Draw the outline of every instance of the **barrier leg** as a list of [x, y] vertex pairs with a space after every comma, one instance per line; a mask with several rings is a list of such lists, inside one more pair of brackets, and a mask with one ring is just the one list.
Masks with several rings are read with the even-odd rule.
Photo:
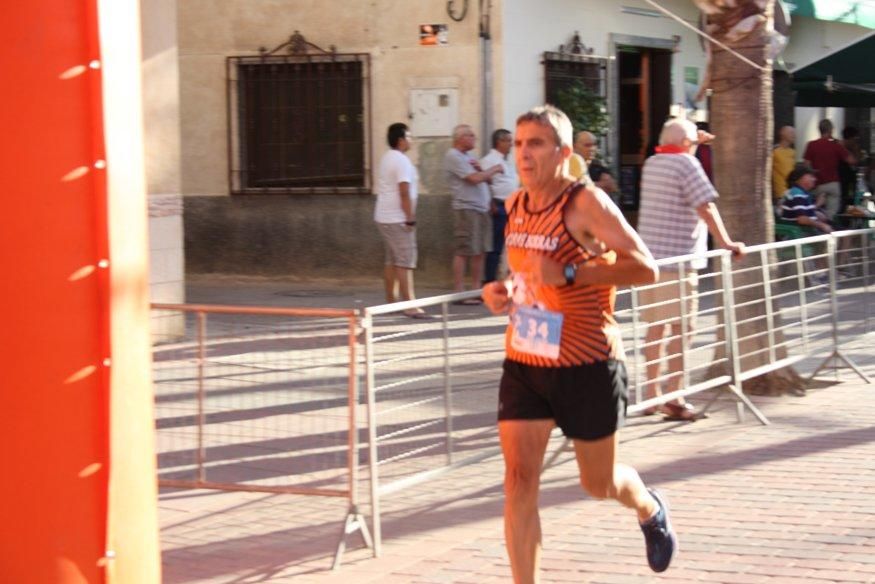
[[827, 364], [836, 360], [836, 364], [832, 367], [835, 371], [836, 377], [838, 379], [838, 361], [844, 362], [846, 366], [850, 368], [867, 384], [871, 384], [869, 378], [839, 349], [838, 313], [836, 266], [837, 242], [836, 237], [832, 236], [827, 242], [828, 250], [827, 254], [830, 298], [833, 352], [817, 367], [814, 373], [810, 376], [809, 380], [813, 379]]
[[733, 395], [737, 401], [738, 405], [739, 422], [743, 420], [743, 410], [742, 405], [746, 407], [763, 425], [769, 425], [770, 423], [766, 417], [743, 392], [741, 389], [732, 384], [728, 384], [727, 388]]
[[340, 568], [342, 559], [342, 555], [345, 550], [347, 536], [359, 530], [363, 540], [368, 548], [373, 548], [373, 541], [363, 515], [360, 513], [355, 505], [351, 505], [347, 513], [338, 544], [332, 565], [332, 570], [336, 570]]
[[731, 375], [732, 383], [728, 383], [727, 387], [737, 401], [737, 416], [739, 424], [744, 421], [744, 410], [742, 405], [747, 407], [763, 425], [768, 425], [769, 421], [764, 415], [741, 390], [741, 375], [740, 360], [736, 344], [737, 340], [737, 327], [734, 308], [735, 304], [731, 263], [731, 257], [728, 253], [721, 256], [721, 277], [724, 290], [724, 318], [726, 351], [731, 367]]
[[365, 371], [368, 426], [369, 456], [371, 504], [371, 511], [373, 526], [373, 557], [379, 557], [381, 550], [381, 518], [379, 484], [377, 432], [377, 420], [375, 388], [375, 375], [373, 359], [373, 319], [365, 310], [362, 316], [361, 325], [364, 331], [365, 349]]
[[846, 366], [854, 371], [865, 383], [870, 384], [872, 383], [866, 374], [849, 358], [839, 350], [835, 350], [832, 354], [825, 359], [808, 378], [809, 381], [813, 380], [821, 370], [827, 367], [828, 364], [832, 364], [831, 368], [837, 371], [840, 367], [837, 362], [842, 361]]
[[719, 398], [721, 394], [720, 392], [715, 392], [712, 396], [699, 411], [703, 415], [707, 414], [708, 410], [714, 405]]

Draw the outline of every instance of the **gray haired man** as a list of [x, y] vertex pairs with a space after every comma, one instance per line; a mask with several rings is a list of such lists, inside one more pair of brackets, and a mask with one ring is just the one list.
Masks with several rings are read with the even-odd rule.
[[[656, 153], [646, 160], [642, 173], [638, 232], [656, 259], [703, 253], [707, 250], [707, 236], [710, 232], [717, 246], [731, 251], [737, 259], [745, 254], [745, 244], [731, 240], [714, 201], [718, 195], [694, 154], [700, 136], [695, 124], [687, 120], [675, 118], [664, 123]], [[704, 257], [691, 263], [692, 269], [684, 274], [684, 311], [678, 296], [678, 270], [667, 265], [660, 270], [659, 287], [641, 290], [639, 297], [642, 307], [642, 318], [651, 324], [647, 331], [644, 351], [647, 364], [647, 398], [663, 395], [661, 384], [656, 381], [662, 365], [662, 355], [666, 332], [670, 329], [667, 346], [669, 375], [665, 383], [667, 393], [679, 389], [681, 381], [681, 346], [691, 339], [698, 307], [697, 301], [698, 271], [708, 263]], [[693, 421], [698, 416], [690, 404], [680, 399], [646, 411], [651, 414], [661, 410], [667, 419]], [[686, 331], [681, 330], [684, 320], [688, 326]]]

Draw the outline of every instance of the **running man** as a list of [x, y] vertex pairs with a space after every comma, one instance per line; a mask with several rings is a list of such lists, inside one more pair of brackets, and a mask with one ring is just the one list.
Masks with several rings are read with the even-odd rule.
[[542, 536], [537, 502], [541, 467], [551, 431], [557, 425], [573, 442], [583, 489], [596, 499], [613, 498], [636, 512], [644, 534], [649, 565], [657, 573], [667, 569], [678, 546], [664, 498], [645, 486], [634, 469], [616, 462], [618, 429], [623, 425], [627, 403], [626, 378], [620, 332], [613, 317], [615, 285], [653, 283], [659, 272], [649, 251], [604, 191], [574, 181], [567, 173], [572, 149], [572, 125], [564, 113], [550, 105], [533, 109], [517, 119], [515, 138], [516, 162], [523, 188], [508, 199], [506, 244], [513, 283], [511, 293], [502, 281], [484, 285], [483, 300], [494, 314], [509, 312], [511, 317], [506, 336], [506, 358], [499, 390], [498, 427], [505, 464], [505, 538], [515, 584], [537, 583]]

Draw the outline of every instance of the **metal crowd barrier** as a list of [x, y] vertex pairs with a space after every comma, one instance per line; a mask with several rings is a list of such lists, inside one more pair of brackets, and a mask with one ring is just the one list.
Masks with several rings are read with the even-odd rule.
[[[869, 384], [868, 378], [841, 350], [841, 329], [840, 308], [860, 314], [863, 334], [869, 331], [869, 314], [870, 230], [857, 230], [755, 246], [748, 249], [754, 266], [737, 268], [732, 271], [732, 286], [727, 287], [726, 303], [734, 309], [729, 313], [733, 322], [733, 378], [740, 389], [743, 383], [764, 373], [777, 370], [824, 351], [829, 354], [811, 376], [815, 376], [830, 362], [847, 366]], [[756, 308], [753, 315], [741, 316], [741, 312], [750, 307]]]
[[[490, 316], [482, 307], [450, 306], [455, 302], [479, 297], [479, 290], [365, 308], [362, 312], [365, 378], [367, 405], [371, 507], [375, 556], [381, 552], [381, 499], [458, 467], [474, 463], [499, 453], [496, 423], [497, 389], [504, 352], [502, 341], [507, 318]], [[423, 308], [434, 318], [430, 321], [418, 320], [415, 328], [400, 311]]]
[[[334, 567], [339, 566], [347, 535], [359, 530], [367, 545], [372, 545], [367, 523], [358, 508], [358, 434], [357, 312], [353, 310], [298, 308], [293, 309], [208, 305], [152, 304], [152, 321], [185, 319], [185, 334], [154, 338], [153, 362], [159, 486], [306, 495], [346, 498], [350, 502], [335, 554]], [[156, 326], [156, 330], [175, 328]]]
[[[453, 305], [479, 295], [479, 290], [357, 310], [277, 309], [175, 305], [152, 305], [171, 316], [185, 310], [196, 340], [157, 345], [155, 349], [156, 401], [161, 485], [251, 490], [348, 497], [350, 505], [333, 563], [338, 568], [346, 536], [359, 529], [376, 557], [381, 551], [381, 500], [452, 469], [499, 454], [495, 414], [507, 316], [492, 316], [482, 307]], [[871, 332], [871, 292], [875, 228], [749, 247], [746, 259], [734, 263], [727, 251], [708, 252], [709, 267], [699, 272], [697, 291], [683, 276], [691, 272], [692, 255], [659, 261], [662, 271], [680, 274], [673, 282], [618, 289], [615, 314], [626, 350], [629, 379], [630, 415], [681, 397], [716, 389], [704, 410], [725, 394], [736, 402], [739, 422], [747, 409], [764, 425], [769, 421], [748, 398], [744, 389], [761, 374], [777, 372], [805, 358], [825, 357], [812, 376], [827, 368], [849, 367], [868, 384], [869, 380], [841, 349], [842, 342]], [[356, 489], [360, 465], [367, 468], [370, 491], [371, 540]], [[241, 430], [249, 422], [273, 417], [284, 420], [267, 434]], [[648, 329], [669, 326], [663, 341], [675, 348], [661, 354]], [[431, 314], [431, 320], [411, 320], [401, 312], [421, 307]], [[680, 312], [657, 318], [650, 310], [675, 303]], [[648, 302], [650, 291], [667, 288], [668, 297]], [[205, 334], [207, 313], [219, 328], [213, 336]], [[259, 317], [284, 319], [267, 325], [253, 322]], [[357, 442], [359, 430], [367, 434], [367, 450]], [[667, 386], [661, 397], [650, 394], [656, 384]], [[264, 479], [285, 480], [287, 484], [268, 484]], [[565, 449], [552, 453], [546, 467]], [[363, 395], [356, 393], [360, 374]], [[366, 420], [356, 413], [366, 407]]]
[[[746, 407], [763, 425], [769, 421], [745, 394], [744, 385], [759, 376], [777, 372], [819, 354], [828, 355], [811, 375], [811, 379], [831, 363], [836, 370], [842, 365], [851, 369], [868, 384], [870, 380], [841, 350], [841, 336], [860, 336], [870, 332], [871, 302], [869, 287], [873, 261], [872, 242], [875, 229], [850, 231], [749, 247], [745, 259], [734, 263], [729, 252], [718, 250], [705, 254], [710, 266], [698, 272], [698, 291], [693, 292], [683, 276], [692, 270], [690, 263], [703, 256], [681, 256], [657, 261], [662, 274], [678, 274], [671, 281], [619, 290], [617, 318], [626, 345], [630, 395], [629, 414], [641, 413], [653, 407], [716, 388], [723, 388], [738, 404], [737, 416], [741, 422]], [[676, 306], [678, 314], [648, 323], [644, 317], [650, 311], [665, 306]], [[676, 325], [661, 341], [648, 339], [649, 328]], [[672, 379], [678, 388], [655, 397], [648, 388], [669, 383]], [[544, 469], [553, 464], [562, 452], [573, 450], [568, 439], [545, 462]], [[656, 346], [675, 340], [676, 352], [652, 355]], [[672, 293], [658, 294], [658, 301], [648, 302], [641, 300], [648, 292], [659, 290]], [[855, 316], [846, 320], [848, 330], [841, 331], [840, 312]], [[721, 394], [716, 392], [698, 414], [703, 415]], [[692, 298], [698, 300], [698, 307], [687, 305]], [[790, 377], [784, 381], [790, 385], [796, 381]], [[673, 361], [681, 366], [669, 367]]]

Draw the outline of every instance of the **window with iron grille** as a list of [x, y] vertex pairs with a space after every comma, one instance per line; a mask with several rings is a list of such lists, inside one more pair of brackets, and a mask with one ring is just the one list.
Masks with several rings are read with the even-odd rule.
[[228, 58], [230, 151], [229, 158], [231, 193], [369, 192], [366, 131], [368, 126], [367, 81], [369, 58], [366, 54], [332, 54], [244, 57]]
[[558, 95], [562, 90], [567, 89], [575, 82], [580, 81], [590, 90], [604, 97], [606, 96], [606, 60], [601, 57], [587, 56], [553, 52], [545, 52], [544, 56], [545, 78], [545, 98], [547, 103], [555, 103]]

